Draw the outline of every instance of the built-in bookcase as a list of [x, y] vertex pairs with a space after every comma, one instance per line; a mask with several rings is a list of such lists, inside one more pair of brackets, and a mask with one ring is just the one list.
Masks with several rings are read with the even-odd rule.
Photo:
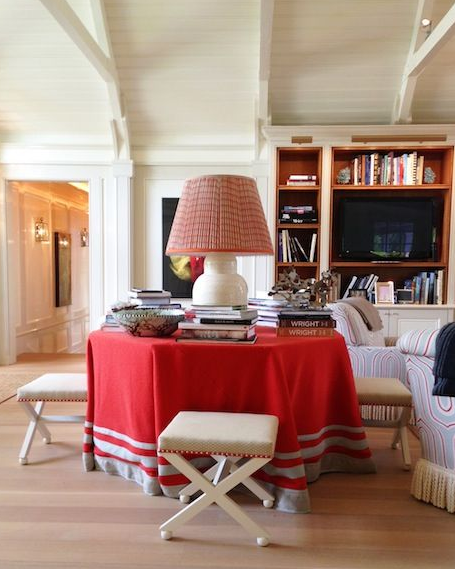
[[295, 267], [301, 278], [318, 277], [319, 273], [321, 169], [322, 149], [314, 147], [308, 148], [277, 148], [276, 191], [276, 220], [275, 243], [275, 280], [284, 268]]
[[[425, 273], [435, 273], [441, 280], [442, 285], [439, 302], [445, 304], [447, 296], [447, 277], [449, 261], [449, 242], [453, 160], [453, 147], [356, 147], [332, 148], [331, 197], [330, 266], [341, 275], [341, 291], [345, 290], [354, 275], [360, 276], [375, 273], [381, 281], [393, 281], [395, 289], [401, 288], [417, 275]], [[428, 258], [387, 260], [366, 260], [347, 258], [340, 247], [340, 243], [344, 234], [342, 212], [346, 199], [359, 197], [384, 199], [397, 198], [432, 198], [437, 207], [435, 218], [433, 252]]]

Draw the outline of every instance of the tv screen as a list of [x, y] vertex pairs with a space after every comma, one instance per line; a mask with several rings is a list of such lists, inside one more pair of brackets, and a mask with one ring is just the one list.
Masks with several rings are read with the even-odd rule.
[[340, 224], [339, 257], [355, 260], [379, 260], [389, 261], [422, 260], [435, 259], [435, 235], [436, 211], [438, 204], [438, 199], [429, 197], [417, 198], [385, 198], [348, 197], [340, 199], [340, 205], [339, 216]]

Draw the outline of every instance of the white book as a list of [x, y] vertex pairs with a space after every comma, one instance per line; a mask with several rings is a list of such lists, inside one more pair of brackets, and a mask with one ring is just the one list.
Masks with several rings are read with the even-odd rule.
[[286, 230], [282, 230], [282, 252], [283, 262], [286, 263], [288, 262], [287, 247], [287, 232]]
[[377, 275], [373, 275], [373, 277], [369, 284], [368, 285], [367, 289], [368, 293], [371, 293], [374, 289], [374, 287], [379, 278]]
[[316, 249], [317, 233], [313, 233], [312, 236], [311, 241], [309, 258], [309, 262], [314, 262], [315, 255]]
[[439, 305], [443, 304], [443, 286], [444, 270], [441, 269], [437, 271], [436, 287], [437, 285], [437, 304]]
[[357, 276], [353, 275], [355, 276], [352, 276], [351, 280], [346, 289], [342, 298], [344, 299], [349, 297], [349, 292], [355, 283], [357, 279]]

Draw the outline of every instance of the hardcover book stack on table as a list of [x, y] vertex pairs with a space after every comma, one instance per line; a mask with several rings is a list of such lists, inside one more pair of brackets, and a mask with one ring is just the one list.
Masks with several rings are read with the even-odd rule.
[[332, 311], [329, 309], [306, 309], [298, 310], [288, 309], [280, 312], [278, 316], [277, 336], [290, 337], [333, 337], [336, 324], [335, 320], [331, 317]]
[[256, 342], [256, 323], [258, 318], [258, 314], [256, 308], [249, 308], [245, 306], [203, 306], [193, 305], [185, 310], [185, 320], [179, 323], [180, 336], [176, 340], [180, 342], [207, 342], [252, 343]]
[[258, 320], [257, 324], [260, 326], [273, 327], [277, 328], [279, 315], [283, 310], [290, 309], [286, 300], [285, 300], [254, 298], [250, 298], [248, 301], [249, 306], [256, 309], [258, 314]]

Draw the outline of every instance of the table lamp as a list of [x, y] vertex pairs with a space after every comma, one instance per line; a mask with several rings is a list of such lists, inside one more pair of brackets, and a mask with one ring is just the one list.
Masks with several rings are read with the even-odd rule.
[[273, 255], [273, 248], [255, 180], [248, 177], [233, 175], [207, 175], [185, 181], [182, 194], [179, 201], [167, 244], [166, 255], [205, 256], [204, 273], [197, 278], [193, 286], [193, 305], [222, 306], [247, 305], [248, 291], [246, 281], [237, 272], [236, 255]]

